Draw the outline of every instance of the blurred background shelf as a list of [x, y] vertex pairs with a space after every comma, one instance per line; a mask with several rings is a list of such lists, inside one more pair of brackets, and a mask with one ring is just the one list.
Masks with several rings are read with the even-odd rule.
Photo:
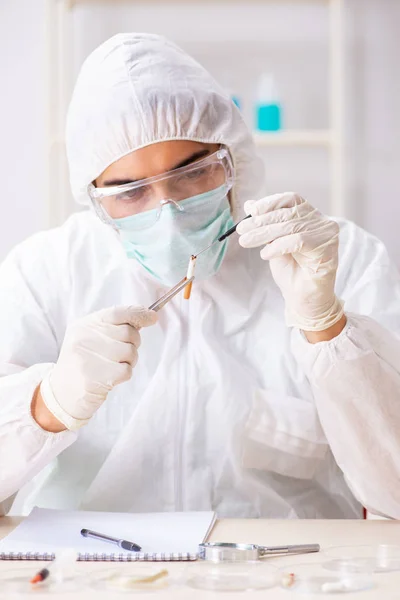
[[334, 133], [329, 130], [283, 130], [275, 132], [255, 132], [253, 135], [256, 143], [258, 147], [271, 146], [298, 146], [303, 147], [312, 146], [322, 146], [331, 147], [334, 137]]
[[[253, 137], [257, 146], [262, 147], [286, 146], [301, 147], [313, 146], [318, 147], [331, 147], [334, 136], [334, 133], [329, 130], [281, 130], [276, 132], [253, 132]], [[65, 138], [53, 139], [51, 145], [54, 147], [65, 147]]]
[[[77, 5], [104, 4], [121, 4], [125, 3], [136, 4], [142, 4], [144, 0], [71, 0], [67, 0], [67, 5], [70, 9]], [[329, 0], [291, 0], [292, 3], [297, 4], [306, 3], [304, 4], [317, 3], [325, 3]], [[147, 4], [165, 5], [170, 4], [170, 0], [146, 0]], [[219, 0], [219, 1], [230, 5], [235, 4], [239, 4], [243, 2], [243, 0]], [[269, 2], [274, 3], [280, 0], [252, 0], [252, 2], [257, 3], [264, 4]], [[195, 3], [195, 0], [174, 0], [175, 3], [179, 3], [186, 4]], [[215, 2], [215, 0], [202, 0], [202, 4], [211, 4]]]
[[[15, 244], [40, 230], [60, 224], [78, 208], [71, 197], [65, 151], [65, 118], [72, 90], [82, 61], [98, 45], [117, 32], [146, 31], [163, 35], [174, 41], [208, 69], [232, 95], [240, 98], [243, 116], [252, 132], [255, 127], [255, 101], [260, 74], [268, 72], [274, 75], [281, 99], [283, 131], [278, 134], [256, 133], [256, 143], [266, 169], [265, 194], [287, 189], [296, 190], [322, 211], [348, 217], [385, 241], [393, 257], [399, 263], [400, 239], [396, 225], [400, 222], [400, 204], [393, 192], [398, 186], [398, 167], [400, 163], [400, 89], [398, 75], [400, 2], [396, 0], [77, 0], [14, 0], [7, 2], [0, 0], [0, 42], [3, 60], [0, 68], [4, 90], [0, 113], [2, 181], [7, 192], [7, 218], [0, 222], [0, 261]], [[23, 194], [17, 184], [22, 174], [29, 185], [29, 194]], [[18, 227], [10, 227], [9, 222], [18, 223]]]
[[343, 37], [343, 22], [344, 0], [112, 0], [46, 0], [48, 19], [48, 104], [49, 160], [48, 203], [49, 225], [58, 225], [76, 208], [70, 195], [65, 149], [62, 143], [52, 143], [63, 138], [67, 108], [77, 74], [84, 59], [97, 45], [115, 33], [123, 31], [146, 31], [163, 35], [173, 40], [206, 67], [225, 88], [242, 99], [242, 114], [250, 128], [254, 130], [254, 88], [261, 73], [268, 70], [276, 75], [282, 98], [283, 130], [276, 132], [255, 132], [254, 137], [268, 172], [264, 194], [293, 188], [307, 197], [322, 210], [338, 216], [346, 216], [349, 210], [344, 182], [343, 137], [344, 50]]

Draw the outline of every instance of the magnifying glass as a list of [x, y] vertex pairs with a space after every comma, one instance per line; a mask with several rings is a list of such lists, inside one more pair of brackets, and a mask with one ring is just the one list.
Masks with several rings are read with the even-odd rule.
[[287, 545], [285, 546], [263, 546], [252, 544], [243, 544], [216, 542], [207, 542], [199, 545], [199, 551], [198, 555], [199, 559], [216, 563], [221, 562], [231, 562], [256, 561], [267, 556], [311, 553], [320, 551], [320, 544]]

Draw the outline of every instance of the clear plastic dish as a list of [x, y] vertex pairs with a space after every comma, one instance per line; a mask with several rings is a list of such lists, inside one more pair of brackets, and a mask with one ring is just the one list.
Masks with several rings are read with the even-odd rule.
[[323, 552], [324, 560], [323, 564], [325, 569], [338, 572], [344, 569], [348, 572], [357, 573], [380, 573], [400, 570], [400, 546], [396, 545], [384, 545], [366, 546], [347, 546], [327, 548]]
[[32, 595], [43, 594], [55, 594], [72, 593], [82, 589], [84, 587], [81, 574], [74, 572], [64, 576], [62, 581], [52, 578], [51, 574], [43, 583], [31, 584], [30, 581], [35, 574], [43, 567], [43, 563], [37, 563], [33, 562], [28, 566], [21, 568], [17, 568], [14, 564], [7, 568], [2, 568], [0, 572], [0, 597], [8, 597], [13, 595], [28, 594]]
[[321, 563], [299, 563], [283, 567], [279, 571], [279, 583], [282, 588], [290, 592], [313, 594], [339, 594], [359, 592], [368, 590], [373, 587], [372, 579], [365, 574], [360, 574], [348, 573], [344, 570], [339, 573], [330, 573], [325, 569]]
[[93, 590], [103, 592], [135, 593], [159, 593], [170, 588], [174, 581], [171, 577], [167, 564], [135, 564], [125, 565], [92, 572], [88, 577], [87, 585]]
[[204, 562], [194, 563], [187, 567], [182, 580], [182, 584], [195, 589], [218, 592], [249, 591], [264, 590], [273, 587], [277, 584], [277, 569], [263, 562], [257, 561], [253, 562], [225, 562], [218, 563]]

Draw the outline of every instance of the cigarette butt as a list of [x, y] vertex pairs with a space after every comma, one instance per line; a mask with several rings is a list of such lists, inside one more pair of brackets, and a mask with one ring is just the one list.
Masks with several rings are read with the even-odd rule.
[[[186, 278], [190, 279], [194, 276], [194, 272], [196, 263], [196, 256], [192, 255], [192, 256], [189, 262]], [[184, 299], [188, 300], [189, 299], [190, 299], [192, 287], [192, 282], [190, 282], [184, 289]]]
[[41, 582], [43, 579], [41, 575], [40, 574], [36, 574], [30, 581], [31, 584], [35, 584]]
[[281, 583], [283, 587], [288, 588], [294, 585], [295, 581], [295, 574], [293, 573], [285, 573], [282, 578]]
[[122, 576], [115, 574], [106, 580], [116, 589], [123, 590], [132, 590], [143, 589], [143, 586], [148, 587], [149, 591], [152, 587], [157, 589], [157, 585], [151, 586], [152, 583], [156, 584], [160, 580], [169, 575], [168, 570], [164, 569], [160, 571], [151, 575], [127, 576]]
[[152, 575], [148, 576], [139, 577], [137, 578], [137, 582], [142, 583], [151, 583], [156, 581], [168, 575], [168, 570], [164, 569]]
[[193, 281], [191, 281], [184, 289], [184, 299], [188, 300], [189, 299], [190, 299], [192, 287]]

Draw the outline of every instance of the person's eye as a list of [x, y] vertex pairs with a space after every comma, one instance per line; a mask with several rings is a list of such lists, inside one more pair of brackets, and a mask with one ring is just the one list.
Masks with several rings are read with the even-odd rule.
[[145, 197], [145, 190], [142, 188], [137, 188], [123, 192], [120, 193], [115, 196], [118, 201], [127, 203], [136, 201], [141, 200]]
[[182, 176], [182, 180], [195, 181], [203, 178], [207, 176], [208, 174], [208, 170], [206, 167], [202, 168], [201, 168], [190, 171]]

